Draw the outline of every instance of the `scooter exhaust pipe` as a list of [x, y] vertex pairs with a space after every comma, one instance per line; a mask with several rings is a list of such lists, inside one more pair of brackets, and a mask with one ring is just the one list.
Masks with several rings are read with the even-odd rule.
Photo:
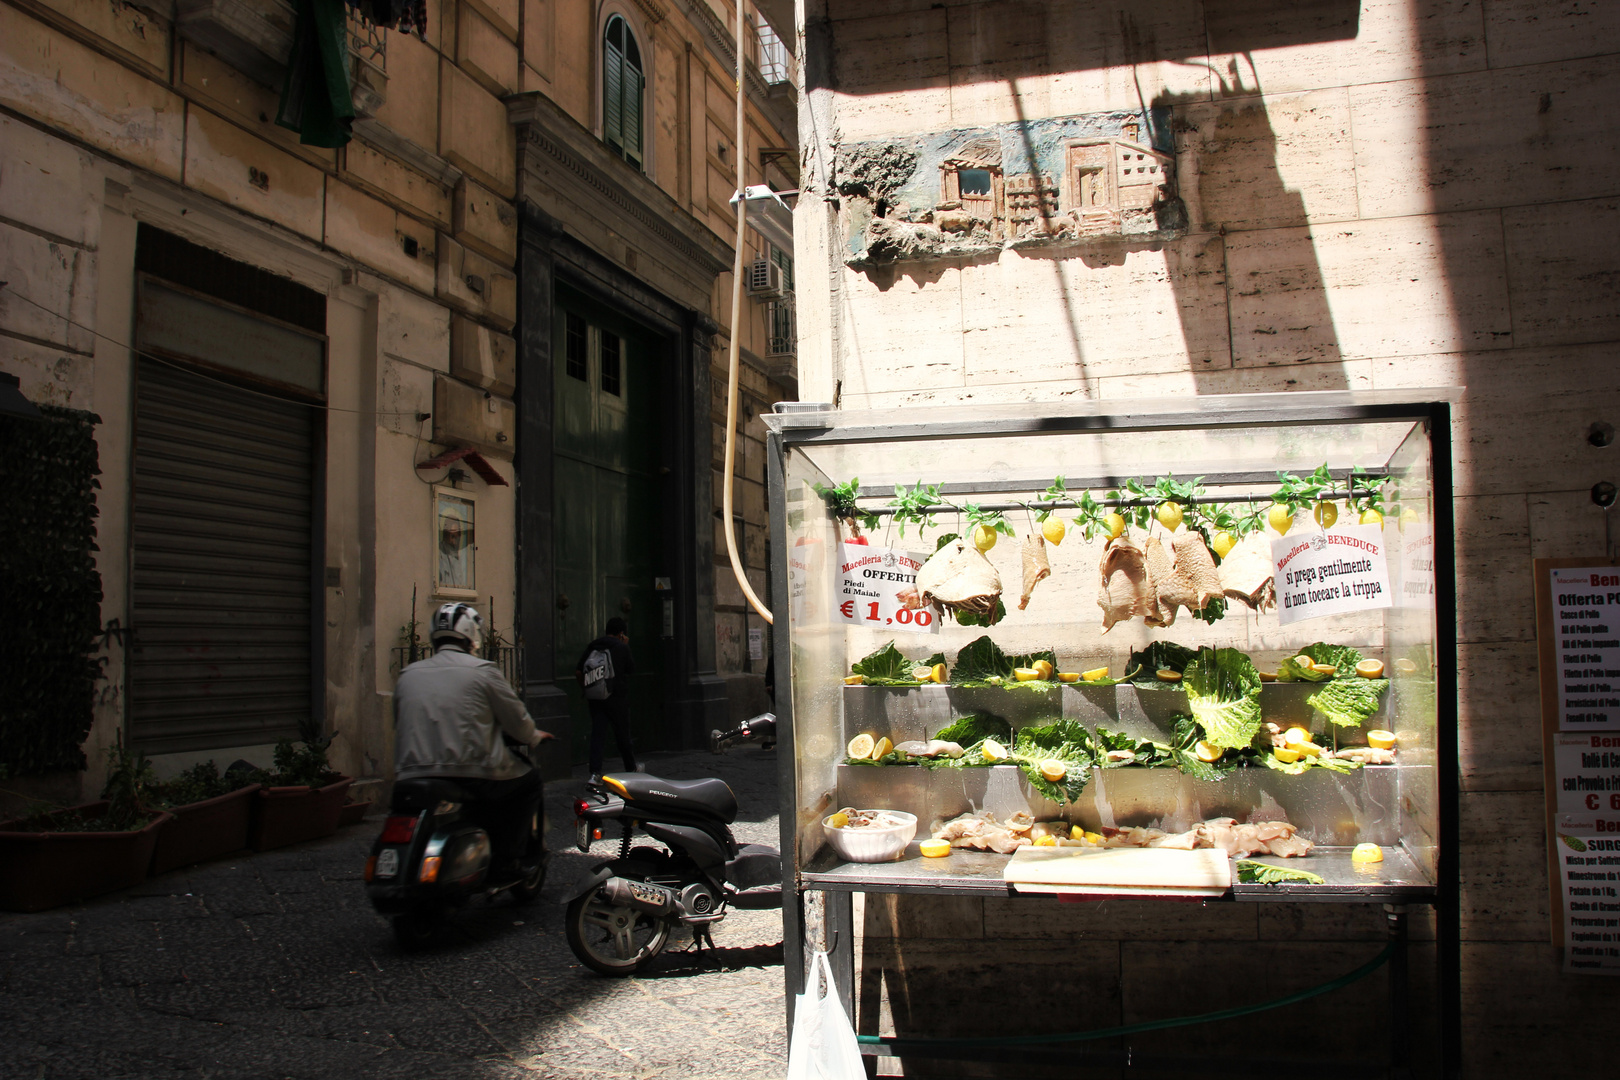
[[600, 888], [605, 899], [616, 906], [629, 906], [654, 915], [665, 915], [673, 913], [678, 909], [678, 896], [674, 891], [661, 885], [624, 878], [614, 877], [603, 883]]

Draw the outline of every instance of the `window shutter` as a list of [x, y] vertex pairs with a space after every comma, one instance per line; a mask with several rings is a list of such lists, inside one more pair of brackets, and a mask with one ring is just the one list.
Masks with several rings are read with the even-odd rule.
[[623, 148], [623, 111], [622, 106], [625, 66], [622, 52], [610, 42], [604, 42], [604, 86], [603, 91], [604, 113], [603, 139], [617, 150]]
[[642, 104], [644, 76], [636, 67], [627, 64], [624, 69], [622, 122], [623, 144], [626, 157], [639, 167], [642, 161]]

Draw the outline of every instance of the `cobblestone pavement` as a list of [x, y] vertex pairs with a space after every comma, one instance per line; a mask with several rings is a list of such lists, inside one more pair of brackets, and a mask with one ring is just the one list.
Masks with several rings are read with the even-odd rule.
[[[39, 1080], [150, 1078], [409, 1078], [413, 1080], [504, 1080], [508, 1078], [778, 1078], [786, 1074], [780, 912], [734, 912], [713, 929], [717, 950], [698, 958], [677, 941], [637, 978], [605, 979], [577, 963], [564, 940], [561, 900], [577, 878], [615, 845], [599, 841], [588, 858], [571, 845], [576, 780], [548, 785], [546, 801], [555, 856], [541, 901], [522, 908], [505, 899], [465, 909], [436, 947], [403, 954], [364, 896], [360, 873], [380, 822], [374, 817], [327, 840], [272, 852], [236, 857], [151, 879], [145, 886], [71, 907], [29, 915], [0, 914], [0, 1077]], [[677, 779], [721, 776], [734, 787], [742, 810], [734, 829], [740, 840], [777, 845], [775, 754], [745, 746], [717, 759], [707, 754], [654, 755], [647, 771]]]

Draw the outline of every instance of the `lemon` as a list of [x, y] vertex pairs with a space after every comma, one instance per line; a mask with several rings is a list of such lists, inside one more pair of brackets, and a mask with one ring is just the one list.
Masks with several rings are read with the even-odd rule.
[[1103, 837], [1100, 833], [1094, 832], [1086, 832], [1082, 834], [1084, 839], [1094, 844], [1101, 844], [1103, 841]]
[[1356, 674], [1362, 677], [1370, 679], [1380, 678], [1384, 672], [1384, 663], [1376, 659], [1366, 659], [1357, 663], [1355, 670]]
[[1280, 534], [1286, 534], [1291, 526], [1293, 518], [1292, 512], [1285, 504], [1275, 503], [1270, 508], [1267, 515], [1270, 525]]
[[1084, 672], [1080, 677], [1086, 681], [1098, 681], [1109, 677], [1109, 668], [1105, 666]]
[[870, 754], [871, 760], [879, 760], [892, 752], [894, 747], [892, 741], [887, 737], [883, 737], [878, 739]]
[[919, 847], [920, 854], [925, 857], [936, 858], [948, 856], [952, 850], [948, 841], [941, 839], [929, 839], [920, 842]]
[[1176, 683], [1182, 681], [1182, 674], [1170, 669], [1158, 669], [1155, 676], [1161, 681], [1169, 683]]
[[985, 760], [992, 763], [998, 763], [1007, 760], [1010, 755], [1006, 748], [999, 741], [992, 739], [985, 739], [982, 745], [982, 753]]
[[1369, 508], [1361, 513], [1359, 520], [1359, 524], [1364, 525], [1381, 525], [1383, 521], [1383, 515], [1376, 509]]
[[1380, 845], [1369, 843], [1360, 843], [1355, 846], [1351, 854], [1352, 863], [1375, 863], [1384, 861]]
[[1075, 673], [1061, 672], [1056, 674], [1057, 681], [1064, 683], [1075, 683], [1081, 681], [1082, 677], [1081, 673]]
[[1156, 511], [1156, 516], [1161, 525], [1168, 531], [1174, 532], [1182, 524], [1184, 516], [1182, 507], [1174, 501], [1168, 501], [1161, 504]]
[[868, 733], [862, 733], [851, 739], [846, 748], [848, 757], [859, 760], [869, 758], [876, 744], [875, 737]]
[[936, 663], [930, 671], [930, 677], [932, 681], [938, 684], [943, 684], [947, 682], [947, 671], [945, 663]]
[[1338, 515], [1336, 503], [1324, 501], [1318, 503], [1314, 510], [1313, 515], [1318, 524], [1325, 529], [1331, 528], [1336, 522]]
[[1067, 527], [1064, 521], [1054, 516], [1049, 516], [1042, 524], [1042, 533], [1046, 541], [1054, 545], [1060, 544], [1066, 535]]
[[920, 681], [931, 681], [932, 675], [932, 668], [924, 666], [912, 669], [911, 675], [913, 679]]
[[1035, 839], [1032, 846], [1039, 847], [1056, 847], [1056, 838], [1050, 835], [1044, 835]]
[[1306, 729], [1296, 726], [1288, 729], [1285, 733], [1285, 743], [1291, 746], [1297, 744], [1310, 742], [1310, 734]]
[[988, 525], [981, 524], [975, 527], [972, 533], [972, 541], [975, 547], [981, 552], [986, 552], [995, 546], [997, 539], [996, 529]]
[[1222, 750], [1206, 740], [1199, 740], [1194, 746], [1194, 754], [1198, 759], [1207, 763], [1218, 761], [1222, 754]]
[[1398, 526], [1403, 533], [1408, 523], [1414, 523], [1420, 520], [1420, 516], [1417, 510], [1411, 507], [1406, 507], [1401, 512], [1398, 522]]
[[1081, 840], [1085, 838], [1085, 833], [1081, 826], [1075, 825], [1071, 827], [1070, 836], [1071, 840]]
[[1219, 530], [1212, 539], [1212, 547], [1218, 557], [1224, 559], [1236, 545], [1236, 540], [1229, 531]]
[[1398, 739], [1393, 732], [1382, 729], [1373, 729], [1366, 733], [1369, 746], [1380, 749], [1393, 749]]
[[1062, 760], [1048, 759], [1040, 762], [1038, 768], [1044, 779], [1054, 783], [1063, 780], [1067, 772], [1067, 766]]
[[1049, 680], [1054, 673], [1054, 668], [1052, 663], [1044, 659], [1035, 660], [1033, 667], [1039, 674], [1040, 679], [1045, 680]]
[[1107, 526], [1109, 538], [1117, 538], [1123, 534], [1126, 524], [1124, 517], [1116, 511], [1104, 516], [1103, 523]]
[[1298, 761], [1301, 755], [1298, 750], [1287, 747], [1275, 747], [1272, 752], [1275, 757], [1281, 762], [1286, 763], [1293, 763]]
[[1398, 658], [1395, 662], [1395, 668], [1398, 673], [1404, 675], [1414, 675], [1418, 670], [1415, 662], [1407, 658]]
[[1301, 756], [1308, 757], [1319, 757], [1322, 753], [1324, 748], [1308, 740], [1306, 741], [1290, 744], [1292, 748], [1299, 752]]
[[1017, 681], [1034, 681], [1041, 677], [1038, 669], [1034, 668], [1029, 668], [1019, 667], [1014, 669], [1014, 674]]
[[1265, 672], [1256, 672], [1263, 683], [1268, 682], [1273, 682], [1277, 681], [1277, 676], [1275, 673]]
[[1332, 677], [1336, 675], [1338, 670], [1335, 665], [1321, 664], [1314, 664], [1312, 670], [1315, 673], [1320, 673]]
[[1302, 654], [1293, 658], [1294, 664], [1303, 671], [1311, 671], [1315, 666], [1314, 662], [1308, 655]]
[[864, 683], [864, 675], [855, 674], [845, 677], [844, 681], [845, 685], [858, 686]]
[[849, 823], [848, 815], [840, 811], [829, 816], [824, 823], [828, 828], [840, 829], [848, 827]]

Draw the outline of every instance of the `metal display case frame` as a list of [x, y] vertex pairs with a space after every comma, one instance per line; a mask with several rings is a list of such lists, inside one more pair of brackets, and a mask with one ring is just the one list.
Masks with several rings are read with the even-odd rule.
[[[773, 601], [777, 610], [773, 642], [777, 692], [785, 975], [789, 1031], [795, 997], [803, 988], [809, 940], [828, 949], [846, 1010], [853, 1017], [854, 958], [853, 893], [859, 892], [1018, 897], [999, 875], [1007, 857], [958, 852], [947, 868], [917, 863], [838, 865], [824, 857], [798, 862], [802, 810], [795, 718], [793, 626], [787, 612], [790, 593], [787, 461], [794, 452], [848, 444], [899, 444], [932, 440], [1030, 440], [1032, 457], [1039, 457], [1039, 441], [1051, 436], [1345, 425], [1406, 421], [1422, 426], [1428, 445], [1433, 561], [1434, 737], [1435, 741], [1434, 874], [1413, 873], [1405, 884], [1388, 885], [1332, 870], [1323, 885], [1235, 886], [1222, 902], [1251, 903], [1331, 902], [1383, 905], [1391, 937], [1389, 990], [1391, 1074], [1402, 1075], [1408, 1052], [1406, 910], [1415, 904], [1434, 908], [1436, 936], [1434, 981], [1441, 1076], [1458, 1076], [1461, 1048], [1458, 831], [1458, 700], [1450, 390], [1417, 391], [1261, 394], [1146, 402], [1126, 401], [984, 407], [976, 411], [917, 407], [895, 422], [804, 403], [785, 404], [767, 418], [766, 463]], [[1078, 1054], [1074, 1047], [1062, 1051], [1007, 1047], [983, 1055], [953, 1051], [954, 1058], [1131, 1066], [1131, 1053]], [[943, 485], [946, 495], [1030, 491], [1028, 479]], [[1275, 473], [1215, 476], [1210, 483], [1266, 483]], [[1070, 478], [1071, 487], [1108, 486], [1109, 477]], [[1199, 461], [1185, 461], [1177, 473], [1205, 473]], [[1258, 1063], [1251, 1056], [1241, 1066], [1250, 1073]], [[1411, 868], [1395, 868], [1397, 882]]]

